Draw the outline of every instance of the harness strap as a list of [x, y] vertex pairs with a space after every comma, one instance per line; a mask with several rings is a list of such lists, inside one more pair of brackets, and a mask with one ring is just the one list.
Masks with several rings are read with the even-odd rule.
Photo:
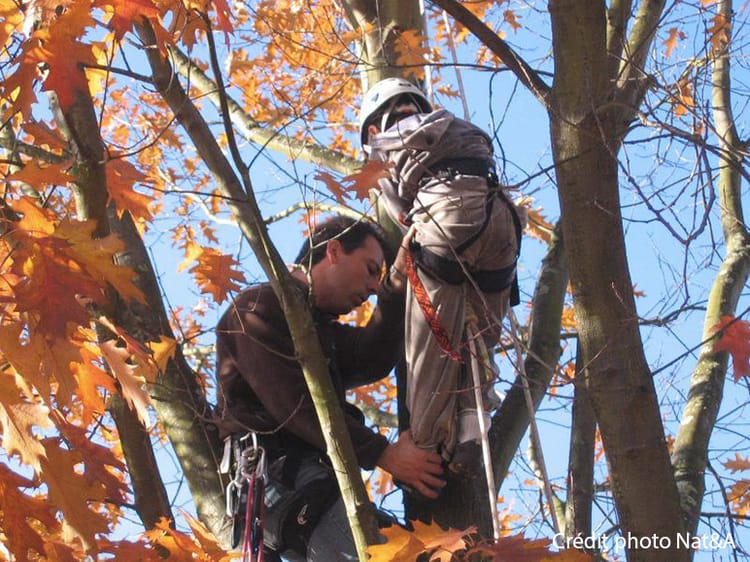
[[411, 252], [407, 252], [406, 256], [407, 276], [418, 304], [440, 347], [450, 358], [461, 363], [463, 362], [461, 354], [452, 348], [450, 337], [442, 324], [435, 308], [432, 304], [428, 294], [417, 272]]
[[[496, 196], [508, 207], [514, 224], [517, 243], [516, 261], [504, 268], [492, 270], [469, 271], [471, 277], [482, 291], [492, 293], [501, 291], [511, 287], [510, 302], [511, 307], [520, 303], [520, 297], [516, 271], [517, 258], [520, 254], [522, 235], [522, 225], [514, 206], [501, 188], [492, 161], [480, 158], [457, 158], [441, 160], [429, 167], [419, 184], [435, 179], [452, 180], [458, 175], [486, 177], [489, 190], [485, 210], [485, 218], [477, 231], [454, 249], [458, 256], [474, 243], [482, 234], [489, 223], [492, 207]], [[453, 259], [440, 256], [412, 241], [411, 250], [418, 264], [433, 272], [436, 276], [450, 284], [462, 284], [466, 279], [466, 272], [463, 266]]]

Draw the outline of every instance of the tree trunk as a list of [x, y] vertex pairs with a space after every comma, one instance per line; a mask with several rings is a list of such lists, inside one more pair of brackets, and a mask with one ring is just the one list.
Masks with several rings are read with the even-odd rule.
[[[552, 139], [564, 237], [567, 247], [576, 249], [567, 254], [583, 363], [586, 375], [584, 379], [601, 431], [610, 468], [613, 491], [623, 536], [629, 538], [667, 537], [674, 544], [683, 527], [677, 491], [671, 468], [654, 384], [644, 356], [626, 256], [620, 209], [615, 129], [601, 113], [611, 91], [607, 73], [606, 18], [604, 2], [579, 2], [575, 0], [552, 0], [550, 4], [556, 69], [550, 112]], [[665, 553], [655, 548], [634, 548], [628, 551], [630, 561], [662, 561]], [[670, 555], [672, 561], [689, 560], [690, 553], [685, 550]]]

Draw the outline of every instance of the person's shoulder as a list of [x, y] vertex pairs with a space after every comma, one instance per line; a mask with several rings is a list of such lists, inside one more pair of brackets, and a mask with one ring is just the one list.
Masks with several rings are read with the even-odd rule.
[[263, 316], [272, 315], [274, 311], [280, 308], [280, 304], [270, 284], [266, 282], [253, 285], [245, 289], [233, 298], [223, 316], [225, 320], [235, 317], [239, 314], [254, 313]]

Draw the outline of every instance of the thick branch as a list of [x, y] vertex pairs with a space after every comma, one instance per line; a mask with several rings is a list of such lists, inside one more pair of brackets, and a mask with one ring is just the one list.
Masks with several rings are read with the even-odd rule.
[[[105, 156], [92, 99], [88, 92], [77, 90], [74, 101], [69, 107], [61, 108], [52, 95], [53, 107], [59, 124], [70, 144], [74, 160], [72, 171], [75, 178], [75, 191], [77, 210], [81, 219], [96, 220], [95, 237], [103, 237], [111, 232], [107, 206], [108, 196], [105, 167]], [[134, 412], [115, 397], [110, 412], [118, 429], [128, 467], [133, 476], [131, 480], [136, 500], [136, 510], [145, 528], [151, 529], [160, 518], [173, 519], [165, 488], [159, 473], [150, 440], [138, 429], [141, 425]], [[109, 291], [110, 301], [107, 306], [107, 314], [128, 331], [131, 327], [123, 318], [128, 307], [113, 291]]]
[[[715, 53], [713, 65], [713, 111], [722, 157], [719, 166], [719, 183], [721, 219], [725, 238], [726, 254], [710, 293], [703, 330], [704, 343], [692, 376], [690, 390], [675, 444], [673, 463], [682, 506], [688, 519], [690, 532], [696, 532], [705, 486], [704, 475], [707, 465], [708, 444], [720, 408], [728, 360], [726, 352], [714, 352], [714, 328], [723, 316], [734, 315], [741, 294], [750, 274], [750, 237], [744, 224], [740, 194], [741, 176], [739, 172], [742, 162], [738, 155], [739, 142], [731, 109], [731, 89], [729, 51], [728, 43], [721, 52]], [[731, 0], [722, 0], [719, 6], [727, 21], [731, 23]]]
[[[560, 336], [562, 312], [568, 280], [563, 242], [559, 224], [555, 229], [541, 269], [532, 301], [534, 305], [530, 325], [528, 350], [524, 366], [535, 411], [541, 401], [551, 380], [560, 355]], [[530, 423], [530, 413], [526, 405], [522, 381], [518, 377], [492, 420], [490, 435], [496, 484], [500, 487]]]
[[630, 33], [624, 48], [623, 57], [620, 62], [618, 75], [609, 77], [616, 86], [615, 97], [616, 105], [620, 113], [619, 120], [623, 124], [621, 134], [627, 129], [624, 124], [631, 121], [640, 106], [649, 83], [649, 78], [645, 71], [645, 63], [666, 3], [665, 0], [648, 0], [641, 2]]
[[522, 57], [517, 53], [493, 31], [467, 9], [455, 0], [433, 0], [434, 3], [447, 12], [469, 30], [500, 59], [516, 76], [523, 85], [528, 88], [539, 101], [546, 107], [548, 103], [549, 87], [541, 78], [537, 72], [528, 65]]
[[[176, 118], [190, 136], [203, 161], [212, 173], [219, 189], [227, 198], [244, 236], [248, 241], [281, 303], [305, 378], [311, 393], [326, 441], [327, 452], [332, 461], [344, 501], [355, 509], [350, 514], [350, 522], [360, 557], [364, 559], [364, 547], [377, 541], [377, 529], [372, 509], [359, 472], [350, 438], [328, 372], [328, 367], [323, 355], [307, 301], [303, 293], [295, 289], [288, 271], [268, 236], [266, 228], [250, 186], [245, 189], [218, 145], [211, 130], [183, 89], [169, 64], [155, 48], [146, 48], [156, 88], [175, 114]], [[137, 32], [146, 46], [156, 45], [155, 35], [147, 21], [137, 25]]]
[[576, 368], [576, 378], [574, 384], [574, 397], [572, 415], [568, 478], [568, 488], [565, 519], [565, 533], [568, 538], [592, 536], [592, 513], [596, 423], [594, 414], [584, 383], [585, 375], [582, 371], [585, 367], [582, 363], [579, 352], [577, 353]]
[[[226, 95], [229, 112], [229, 117], [236, 128], [249, 140], [285, 154], [293, 159], [299, 159], [334, 170], [341, 173], [350, 174], [360, 168], [362, 163], [341, 153], [330, 150], [320, 145], [301, 141], [295, 138], [270, 130], [253, 120], [234, 99]], [[211, 79], [180, 50], [175, 47], [170, 50], [175, 66], [175, 70], [204, 96], [208, 97], [216, 107], [220, 107], [220, 101], [219, 90], [216, 83]]]

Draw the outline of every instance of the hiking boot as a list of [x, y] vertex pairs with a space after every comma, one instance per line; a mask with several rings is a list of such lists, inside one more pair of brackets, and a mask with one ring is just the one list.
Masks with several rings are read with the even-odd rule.
[[476, 477], [482, 471], [482, 452], [480, 443], [475, 440], [462, 442], [458, 444], [450, 461], [447, 467], [449, 473], [459, 478], [468, 479]]

